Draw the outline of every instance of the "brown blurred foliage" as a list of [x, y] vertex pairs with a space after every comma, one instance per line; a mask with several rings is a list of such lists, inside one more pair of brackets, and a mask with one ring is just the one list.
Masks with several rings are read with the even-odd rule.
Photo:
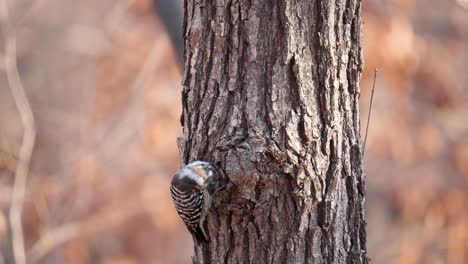
[[[37, 125], [37, 141], [27, 188], [27, 195], [23, 218], [28, 256], [40, 263], [93, 263], [116, 264], [149, 263], [188, 263], [192, 250], [190, 237], [173, 209], [168, 190], [169, 180], [180, 164], [175, 138], [180, 134], [181, 90], [181, 76], [168, 38], [154, 13], [150, 0], [82, 0], [17, 0], [9, 2], [10, 14], [17, 38], [19, 72], [32, 106]], [[468, 4], [466, 0], [448, 1], [426, 0], [370, 0], [363, 3], [365, 68], [362, 84], [362, 125], [364, 129], [374, 67], [379, 71], [365, 164], [367, 173], [368, 254], [375, 263], [468, 263], [468, 76]], [[7, 214], [22, 130], [20, 121], [3, 72], [0, 77], [0, 263], [8, 263], [9, 236]], [[0, 51], [4, 44], [0, 38]]]
[[468, 62], [468, 7], [465, 1], [410, 0], [380, 1], [364, 1], [364, 49], [366, 57], [366, 70], [362, 83], [362, 114], [367, 112], [373, 68], [380, 68], [365, 164], [367, 175], [367, 200], [369, 255], [377, 263], [468, 263], [468, 122], [468, 79], [466, 73]]

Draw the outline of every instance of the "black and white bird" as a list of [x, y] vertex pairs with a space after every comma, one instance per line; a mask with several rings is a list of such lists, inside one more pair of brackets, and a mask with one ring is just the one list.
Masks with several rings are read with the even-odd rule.
[[182, 219], [190, 232], [198, 241], [208, 241], [209, 237], [204, 227], [205, 221], [208, 211], [211, 207], [212, 197], [219, 189], [215, 179], [216, 170], [209, 162], [199, 161], [194, 161], [185, 166], [176, 173], [172, 180], [170, 188], [171, 195], [176, 209], [179, 215]]

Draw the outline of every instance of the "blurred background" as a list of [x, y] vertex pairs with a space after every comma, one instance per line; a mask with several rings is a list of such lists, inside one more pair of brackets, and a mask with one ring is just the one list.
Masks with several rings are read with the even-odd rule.
[[[5, 45], [6, 34], [16, 37], [16, 57], [19, 76], [29, 99], [36, 123], [37, 135], [26, 192], [23, 219], [27, 252], [33, 263], [92, 263], [115, 264], [151, 263], [189, 263], [193, 248], [191, 238], [173, 208], [168, 189], [170, 179], [179, 166], [179, 156], [175, 138], [182, 133], [179, 119], [181, 111], [181, 70], [178, 57], [162, 19], [178, 17], [158, 4], [156, 8], [151, 0], [10, 0], [8, 21], [2, 14], [1, 23], [10, 25], [0, 38], [0, 59], [7, 57]], [[374, 67], [379, 69], [365, 160], [367, 186], [368, 251], [373, 263], [468, 263], [468, 0], [367, 0], [363, 2], [365, 70], [361, 85], [362, 131], [365, 127]], [[8, 67], [1, 63], [0, 72], [0, 264], [12, 262], [8, 217], [15, 169], [22, 136], [21, 120], [10, 91], [7, 77]]]

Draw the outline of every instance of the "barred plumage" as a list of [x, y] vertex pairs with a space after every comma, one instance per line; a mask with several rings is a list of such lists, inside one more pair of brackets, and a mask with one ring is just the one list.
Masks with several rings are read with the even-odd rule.
[[204, 227], [204, 221], [211, 205], [211, 195], [209, 191], [213, 189], [214, 182], [213, 178], [215, 171], [213, 167], [210, 163], [201, 161], [195, 161], [184, 167], [173, 177], [170, 188], [171, 195], [176, 209], [179, 215], [184, 222], [188, 229], [197, 240], [202, 241], [208, 241], [208, 236]]

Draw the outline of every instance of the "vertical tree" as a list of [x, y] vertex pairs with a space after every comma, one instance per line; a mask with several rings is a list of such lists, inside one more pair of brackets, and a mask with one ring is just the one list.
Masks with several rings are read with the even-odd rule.
[[186, 163], [192, 160], [206, 160], [214, 162], [229, 179], [229, 187], [217, 198], [208, 218], [209, 243], [195, 244], [194, 263], [367, 263], [364, 209], [364, 179], [360, 136], [359, 101], [359, 83], [363, 66], [361, 31], [361, 0], [185, 0], [184, 9], [185, 70], [183, 84], [183, 113], [181, 119], [184, 133], [179, 142], [182, 160]]

